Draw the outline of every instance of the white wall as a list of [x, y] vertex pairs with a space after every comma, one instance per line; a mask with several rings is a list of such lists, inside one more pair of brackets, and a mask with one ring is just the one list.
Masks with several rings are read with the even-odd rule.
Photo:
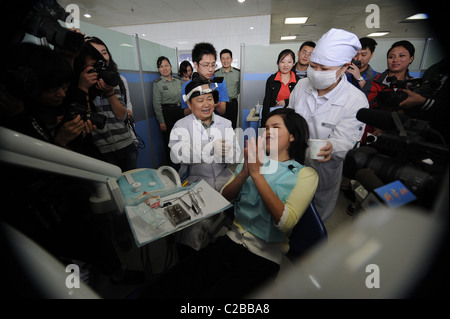
[[217, 62], [220, 66], [219, 54], [222, 49], [227, 48], [233, 52], [233, 66], [240, 68], [240, 44], [244, 43], [247, 45], [269, 45], [270, 39], [270, 27], [271, 19], [270, 15], [233, 18], [206, 20], [165, 23], [115, 27], [109, 29], [129, 34], [137, 33], [139, 37], [171, 48], [178, 48], [179, 55], [185, 53], [190, 53], [194, 45], [199, 42], [211, 42], [217, 50], [218, 58]]

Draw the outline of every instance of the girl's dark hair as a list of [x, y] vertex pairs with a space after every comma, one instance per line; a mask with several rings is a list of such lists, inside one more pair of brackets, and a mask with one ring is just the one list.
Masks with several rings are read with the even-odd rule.
[[107, 69], [110, 71], [113, 71], [118, 72], [118, 67], [114, 60], [108, 47], [102, 40], [97, 37], [86, 37], [85, 40], [85, 44], [88, 43], [94, 43], [96, 44], [105, 46], [106, 49], [109, 56], [109, 64]]
[[157, 60], [157, 68], [159, 69], [163, 61], [166, 60], [169, 64], [171, 66], [170, 60], [166, 57], [164, 56], [160, 56]]
[[190, 62], [186, 60], [185, 60], [183, 61], [182, 61], [179, 68], [179, 72], [178, 73], [179, 77], [183, 77], [185, 75], [183, 74], [187, 72], [187, 68], [190, 66], [193, 70], [193, 68]]
[[308, 148], [309, 132], [309, 128], [308, 124], [304, 118], [292, 109], [288, 108], [280, 108], [276, 109], [269, 114], [268, 118], [277, 115], [283, 118], [286, 127], [290, 134], [293, 134], [294, 140], [291, 144], [289, 150], [289, 156], [304, 166], [305, 162], [306, 150]]
[[292, 50], [288, 49], [284, 49], [286, 50], [281, 51], [279, 55], [278, 54], [277, 64], [288, 55], [290, 55], [292, 58], [295, 64], [295, 54]]

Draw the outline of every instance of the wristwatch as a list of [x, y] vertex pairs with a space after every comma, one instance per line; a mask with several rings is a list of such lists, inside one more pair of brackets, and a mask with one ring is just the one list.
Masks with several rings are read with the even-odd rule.
[[361, 76], [356, 80], [359, 82], [363, 81], [365, 79]]

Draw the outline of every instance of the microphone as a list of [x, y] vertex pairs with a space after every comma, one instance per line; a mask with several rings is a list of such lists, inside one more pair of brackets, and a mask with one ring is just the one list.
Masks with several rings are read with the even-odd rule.
[[360, 182], [361, 185], [369, 192], [373, 192], [375, 189], [380, 187], [384, 185], [384, 184], [376, 175], [371, 169], [367, 168], [362, 168], [357, 171], [355, 175], [355, 179]]
[[294, 173], [294, 168], [295, 168], [291, 163], [288, 167], [289, 170]]
[[[397, 129], [396, 123], [392, 117], [392, 112], [382, 110], [372, 109], [367, 109], [363, 108], [358, 111], [356, 117], [358, 120], [369, 125], [386, 131], [393, 130]], [[410, 118], [403, 114], [399, 114], [397, 113], [399, 117], [402, 124], [406, 122]]]

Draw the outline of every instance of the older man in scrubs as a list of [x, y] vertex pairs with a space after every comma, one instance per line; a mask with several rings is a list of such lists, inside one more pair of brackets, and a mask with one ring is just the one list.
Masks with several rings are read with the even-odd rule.
[[319, 175], [319, 182], [314, 201], [321, 217], [325, 221], [331, 217], [339, 195], [343, 164], [346, 154], [360, 140], [364, 130], [365, 124], [356, 119], [356, 114], [360, 108], [368, 108], [368, 101], [364, 94], [347, 81], [345, 73], [350, 64], [352, 59], [361, 48], [360, 41], [355, 34], [339, 29], [331, 29], [322, 36], [311, 56], [310, 63], [307, 71], [308, 77], [297, 84], [291, 94], [289, 107], [293, 109], [305, 118], [309, 125], [311, 139], [324, 139], [328, 141], [327, 145], [320, 149], [320, 154], [325, 157], [321, 160], [307, 159], [306, 164], [315, 168]]

